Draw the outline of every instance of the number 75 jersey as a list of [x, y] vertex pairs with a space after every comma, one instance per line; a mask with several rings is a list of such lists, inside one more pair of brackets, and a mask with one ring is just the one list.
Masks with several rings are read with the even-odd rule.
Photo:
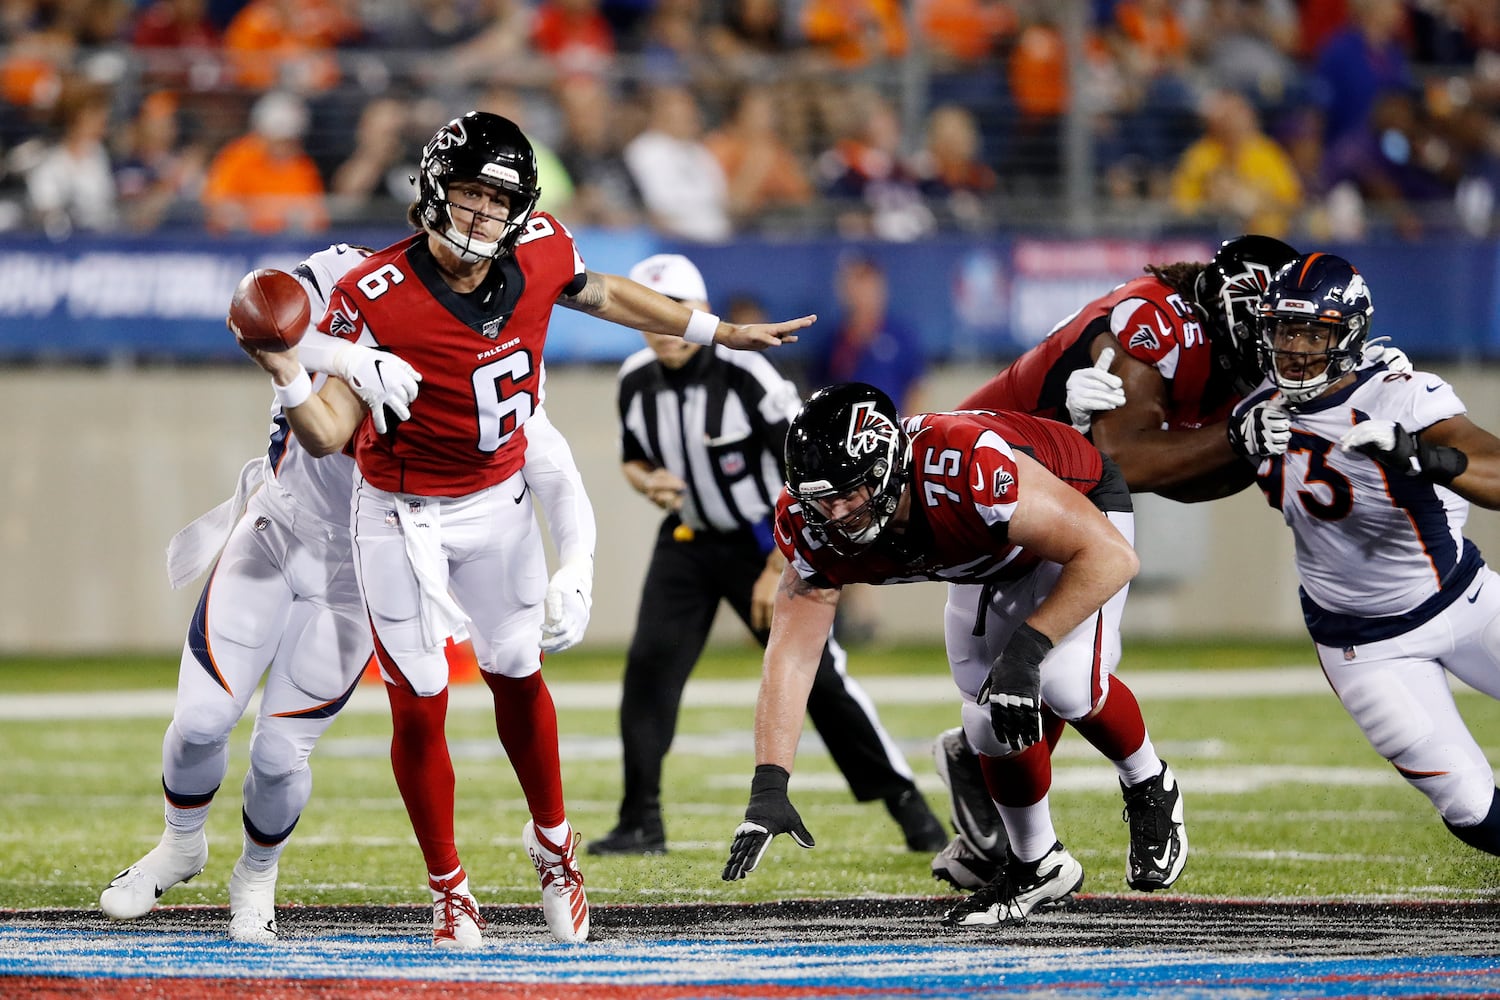
[[[1286, 454], [1260, 461], [1256, 478], [1270, 505], [1279, 510], [1294, 534], [1296, 564], [1302, 587], [1304, 615], [1313, 638], [1328, 645], [1349, 645], [1392, 637], [1420, 624], [1460, 594], [1481, 563], [1477, 549], [1461, 536], [1469, 503], [1452, 491], [1420, 478], [1404, 478], [1357, 451], [1344, 452], [1337, 443], [1354, 424], [1370, 419], [1394, 421], [1413, 433], [1466, 411], [1451, 385], [1431, 373], [1396, 374], [1377, 366], [1360, 371], [1351, 385], [1292, 410], [1292, 437]], [[1236, 407], [1236, 416], [1275, 393], [1267, 383]]]
[[422, 232], [373, 254], [336, 284], [320, 328], [334, 336], [393, 351], [422, 373], [421, 387], [409, 418], [380, 436], [367, 418], [354, 438], [354, 458], [366, 480], [382, 490], [434, 496], [463, 496], [502, 482], [523, 467], [526, 444], [524, 424], [543, 402], [545, 374], [542, 358], [551, 312], [560, 294], [581, 289], [586, 270], [569, 231], [546, 213], [534, 213], [514, 253], [493, 262], [481, 286], [468, 294], [457, 293], [444, 282]]

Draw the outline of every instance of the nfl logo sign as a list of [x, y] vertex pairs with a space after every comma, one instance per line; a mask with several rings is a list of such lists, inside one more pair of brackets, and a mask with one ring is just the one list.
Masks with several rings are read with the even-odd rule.
[[746, 463], [743, 453], [737, 451], [720, 456], [719, 462], [722, 474], [727, 478], [736, 478], [745, 471]]
[[1343, 657], [1345, 661], [1351, 661], [1357, 658], [1356, 647], [1352, 646], [1347, 646], [1343, 648]]

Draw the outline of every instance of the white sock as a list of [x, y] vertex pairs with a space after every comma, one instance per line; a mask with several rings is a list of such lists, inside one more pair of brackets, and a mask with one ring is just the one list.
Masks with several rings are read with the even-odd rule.
[[1051, 849], [1058, 839], [1051, 819], [1048, 796], [1044, 796], [1039, 802], [1026, 807], [998, 806], [999, 812], [1010, 842], [1010, 849], [1021, 862], [1032, 862], [1040, 859]]
[[565, 850], [571, 841], [572, 831], [569, 822], [565, 819], [562, 825], [554, 827], [544, 827], [537, 824], [536, 829], [548, 843], [562, 846]]

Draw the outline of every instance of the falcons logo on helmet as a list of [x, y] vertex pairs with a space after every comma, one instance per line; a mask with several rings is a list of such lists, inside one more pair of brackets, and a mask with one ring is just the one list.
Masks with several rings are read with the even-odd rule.
[[852, 457], [874, 453], [894, 441], [896, 429], [890, 419], [878, 411], [874, 401], [864, 401], [852, 406], [849, 428], [845, 443], [847, 453]]

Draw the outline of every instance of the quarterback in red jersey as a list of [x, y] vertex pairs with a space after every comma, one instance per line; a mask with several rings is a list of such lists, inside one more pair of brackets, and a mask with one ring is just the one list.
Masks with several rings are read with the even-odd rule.
[[[1119, 624], [1128, 585], [1137, 570], [1129, 495], [1119, 471], [1071, 427], [1025, 415], [976, 411], [917, 415], [902, 422], [888, 396], [857, 382], [814, 392], [789, 430], [785, 463], [787, 486], [778, 505], [776, 539], [789, 561], [776, 600], [756, 719], [756, 772], [744, 821], [737, 829], [723, 877], [736, 880], [753, 871], [774, 835], [785, 832], [806, 848], [814, 842], [787, 796], [788, 781], [821, 638], [831, 625], [842, 587], [852, 583], [892, 584], [924, 580], [946, 581], [971, 598], [967, 615], [951, 600], [943, 625], [950, 669], [961, 694], [965, 733], [979, 752], [985, 784], [1000, 810], [1010, 848], [1001, 876], [952, 908], [947, 922], [964, 925], [1022, 922], [1035, 907], [1062, 899], [1082, 885], [1083, 869], [1057, 838], [1049, 812], [1050, 748], [1042, 736], [1042, 707], [1067, 720], [1083, 719], [1101, 707], [1120, 653]], [[1173, 795], [1163, 806], [1155, 848], [1168, 881], [1181, 871], [1186, 849], [1175, 785], [1143, 730], [1124, 764], [1136, 784], [1166, 776]]]
[[[555, 709], [540, 672], [541, 654], [576, 642], [588, 620], [593, 570], [594, 518], [581, 488], [574, 498], [575, 518], [549, 519], [561, 563], [550, 579], [522, 467], [528, 456], [527, 420], [543, 414], [543, 351], [551, 308], [562, 304], [642, 331], [741, 348], [763, 348], [790, 341], [816, 317], [769, 324], [728, 324], [624, 278], [587, 271], [566, 227], [535, 208], [539, 193], [533, 148], [516, 124], [494, 114], [473, 111], [442, 126], [424, 148], [410, 221], [420, 232], [375, 254], [337, 283], [320, 328], [336, 337], [394, 351], [423, 374], [423, 391], [405, 419], [379, 431], [357, 395], [340, 381], [313, 394], [294, 352], [246, 352], [271, 374], [292, 430], [312, 455], [330, 454], [352, 444], [358, 473], [351, 522], [359, 581], [393, 712], [392, 767], [429, 872], [435, 944], [477, 948], [484, 924], [454, 843], [454, 774], [444, 732], [449, 652], [456, 638], [471, 636], [493, 697], [496, 727], [532, 812], [521, 837], [540, 879], [546, 923], [557, 940], [577, 942], [589, 937], [589, 910], [562, 795]], [[548, 447], [566, 449], [559, 436]]]

